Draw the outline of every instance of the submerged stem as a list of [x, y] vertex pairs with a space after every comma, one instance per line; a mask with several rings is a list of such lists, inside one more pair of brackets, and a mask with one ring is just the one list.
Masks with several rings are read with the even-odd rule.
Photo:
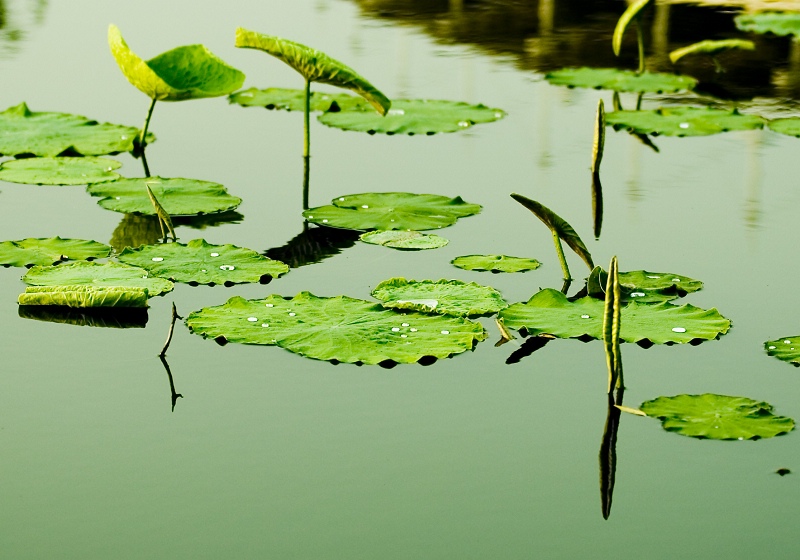
[[311, 93], [310, 88], [311, 84], [311, 80], [306, 80], [305, 89], [304, 119], [304, 149], [303, 156], [307, 159], [310, 155], [310, 103]]
[[556, 230], [553, 228], [552, 233], [555, 247], [557, 254], [564, 276], [564, 281], [570, 281], [572, 280], [565, 257], [562, 246], [560, 238]]
[[141, 151], [143, 152], [147, 144], [146, 137], [153, 111], [157, 100], [153, 98], [150, 105], [144, 124], [139, 136], [138, 141]]

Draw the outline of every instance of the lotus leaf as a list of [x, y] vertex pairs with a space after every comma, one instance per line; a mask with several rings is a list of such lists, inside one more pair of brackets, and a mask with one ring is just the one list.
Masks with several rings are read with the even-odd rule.
[[148, 320], [147, 307], [130, 308], [74, 308], [59, 306], [35, 306], [19, 305], [17, 314], [22, 318], [54, 323], [105, 328], [145, 328]]
[[103, 197], [97, 204], [107, 209], [119, 212], [155, 215], [155, 210], [148, 196], [146, 185], [150, 188], [166, 212], [172, 216], [187, 216], [228, 211], [237, 207], [241, 202], [240, 198], [230, 195], [225, 188], [220, 184], [192, 179], [151, 177], [147, 178], [126, 178], [111, 183], [90, 185], [87, 190], [92, 196]]
[[617, 130], [624, 129], [642, 134], [677, 136], [699, 136], [710, 135], [729, 131], [758, 129], [763, 127], [764, 122], [762, 118], [754, 115], [744, 115], [735, 110], [727, 110], [708, 108], [686, 107], [671, 107], [648, 111], [615, 111], [606, 115], [606, 122]]
[[446, 246], [449, 242], [446, 238], [430, 234], [425, 234], [415, 231], [405, 231], [389, 230], [387, 231], [373, 231], [365, 233], [360, 236], [361, 240], [367, 243], [403, 250], [415, 250], [436, 249]]
[[365, 99], [382, 115], [386, 113], [391, 105], [391, 101], [368, 81], [346, 65], [320, 51], [292, 41], [247, 30], [239, 27], [236, 31], [235, 46], [243, 48], [251, 48], [261, 50], [283, 61], [303, 76], [307, 82], [321, 82], [353, 91]]
[[108, 40], [111, 51], [120, 69], [131, 84], [154, 100], [177, 101], [226, 95], [240, 88], [244, 81], [244, 74], [218, 58], [203, 45], [194, 45], [182, 46], [163, 53], [147, 61], [143, 60], [130, 50], [117, 27], [113, 24], [109, 26]]
[[661, 419], [663, 429], [691, 437], [724, 440], [752, 440], [785, 434], [794, 429], [795, 423], [791, 418], [773, 415], [773, 408], [770, 404], [746, 398], [713, 394], [691, 395], [682, 394], [671, 397], [660, 397], [644, 403], [639, 407], [648, 416]]
[[51, 265], [63, 260], [88, 260], [107, 257], [111, 251], [110, 246], [94, 241], [75, 239], [63, 239], [59, 237], [47, 238], [29, 238], [21, 240], [0, 242], [0, 264], [6, 266]]
[[567, 68], [549, 73], [544, 76], [550, 83], [561, 86], [611, 90], [622, 92], [641, 92], [672, 93], [687, 90], [693, 90], [698, 81], [691, 77], [665, 73], [653, 73], [645, 71], [640, 74], [632, 71], [609, 68], [584, 68]]
[[[305, 111], [305, 91], [301, 89], [270, 88], [264, 89], [251, 88], [249, 89], [234, 93], [229, 96], [229, 101], [245, 107], [263, 107], [270, 110]], [[334, 102], [337, 111], [365, 105], [363, 99], [359, 97], [343, 93], [337, 94], [313, 92], [310, 99], [310, 110], [324, 112], [330, 110]]]
[[[652, 272], [640, 270], [619, 273], [619, 279], [623, 300], [628, 301], [635, 300], [641, 303], [661, 302], [676, 299], [690, 293], [700, 290], [703, 286], [702, 282], [691, 278], [671, 273]], [[602, 299], [605, 297], [605, 287], [607, 280], [607, 273], [599, 267], [595, 267], [592, 271], [587, 282], [587, 291], [590, 296]]]
[[768, 355], [775, 357], [780, 360], [791, 363], [796, 366], [800, 366], [800, 351], [796, 350], [800, 347], [800, 335], [793, 337], [787, 337], [776, 340], [766, 342], [764, 345]]
[[504, 117], [506, 113], [499, 109], [490, 108], [483, 105], [471, 105], [466, 103], [440, 100], [399, 100], [392, 101], [392, 108], [383, 118], [370, 111], [361, 110], [357, 108], [321, 114], [318, 119], [322, 124], [340, 129], [360, 132], [410, 135], [419, 134], [432, 135], [436, 133], [455, 132], [469, 128], [476, 124], [494, 122]]
[[137, 249], [126, 248], [118, 257], [121, 262], [145, 269], [152, 275], [180, 282], [204, 284], [219, 284], [232, 285], [237, 283], [258, 282], [266, 282], [287, 272], [289, 268], [286, 264], [263, 256], [254, 251], [232, 245], [212, 245], [201, 239], [194, 239], [187, 244], [173, 243], [143, 246]]
[[451, 198], [438, 195], [395, 192], [387, 193], [369, 193], [344, 196], [333, 199], [333, 205], [308, 209], [302, 214], [308, 221], [327, 226], [358, 230], [429, 230], [453, 225], [458, 218], [479, 213], [482, 206], [465, 202], [461, 197]]
[[124, 288], [146, 288], [150, 297], [163, 294], [172, 290], [173, 286], [172, 282], [161, 278], [150, 277], [148, 272], [141, 268], [113, 262], [102, 264], [84, 261], [61, 264], [53, 266], [36, 266], [30, 269], [22, 279], [26, 284], [41, 286], [70, 286], [85, 285], [98, 287], [105, 286]]
[[418, 281], [401, 278], [393, 278], [382, 282], [372, 291], [372, 296], [382, 301], [384, 306], [399, 309], [409, 309], [418, 311], [463, 317], [494, 314], [508, 305], [499, 292], [493, 288], [470, 282], [443, 279], [436, 281], [426, 280]]
[[120, 168], [122, 164], [114, 159], [86, 156], [88, 157], [54, 157], [29, 158], [6, 161], [0, 164], [0, 180], [16, 183], [44, 185], [83, 185], [91, 183], [114, 181], [121, 176], [112, 170]]
[[[31, 112], [25, 102], [0, 112], [0, 155], [12, 156], [29, 155], [53, 157], [61, 155], [83, 155], [92, 156], [112, 154], [133, 150], [133, 141], [139, 131], [135, 128], [105, 123], [101, 124], [81, 116], [54, 112]], [[152, 142], [156, 139], [151, 135], [147, 140]]]
[[[695, 340], [710, 340], [728, 332], [732, 323], [718, 313], [717, 309], [705, 310], [690, 305], [678, 306], [665, 302], [657, 304], [641, 304], [634, 301], [622, 308], [620, 339], [627, 342], [638, 342], [648, 340], [654, 344], [675, 343], [685, 343]], [[526, 303], [515, 303], [499, 313], [507, 327], [519, 330], [524, 328], [529, 335], [548, 334], [561, 338], [573, 338], [585, 336], [597, 339], [603, 338], [603, 324], [604, 302], [588, 296], [571, 302], [561, 292], [551, 289], [544, 289], [537, 293]]]
[[775, 132], [796, 137], [800, 137], [800, 118], [796, 117], [792, 117], [790, 118], [784, 118], [766, 121], [768, 128]]
[[753, 14], [742, 14], [735, 17], [735, 23], [737, 28], [743, 31], [761, 34], [772, 33], [779, 36], [793, 35], [800, 38], [800, 13], [794, 12], [762, 12]]
[[673, 64], [685, 56], [695, 54], [707, 54], [712, 55], [732, 49], [755, 50], [755, 45], [752, 41], [736, 39], [729, 39], [725, 40], [704, 40], [682, 48], [674, 50], [668, 55]]
[[468, 255], [458, 257], [450, 262], [455, 266], [464, 270], [485, 271], [489, 271], [496, 273], [504, 272], [509, 273], [522, 272], [537, 269], [541, 264], [538, 260], [502, 255]]
[[70, 285], [59, 285], [57, 286], [29, 286], [24, 293], [19, 296], [18, 301], [19, 305], [34, 306], [60, 306], [76, 308], [107, 307], [147, 307], [148, 292], [146, 288], [133, 287]]
[[475, 344], [485, 339], [487, 334], [481, 325], [466, 319], [410, 312], [402, 313], [365, 301], [342, 296], [322, 299], [305, 291], [289, 300], [275, 294], [263, 300], [246, 300], [240, 297], [231, 298], [225, 305], [207, 308], [191, 313], [186, 321], [191, 331], [202, 336], [249, 344], [277, 345], [288, 350], [310, 358], [350, 363], [378, 364], [382, 362], [413, 363], [427, 356], [443, 358], [472, 349]]

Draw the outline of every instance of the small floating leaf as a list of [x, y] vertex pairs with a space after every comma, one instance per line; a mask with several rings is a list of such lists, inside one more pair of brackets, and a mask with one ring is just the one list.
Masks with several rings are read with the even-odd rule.
[[613, 90], [619, 92], [640, 92], [673, 93], [686, 90], [691, 90], [697, 85], [697, 80], [691, 77], [665, 73], [653, 73], [645, 71], [640, 74], [627, 70], [622, 70], [611, 68], [584, 68], [567, 68], [549, 73], [544, 76], [551, 84], [563, 86]]
[[800, 366], [800, 336], [792, 336], [766, 342], [764, 345], [768, 355], [783, 361], [791, 363], [796, 366]]
[[792, 117], [790, 118], [784, 118], [766, 121], [768, 128], [775, 132], [796, 137], [800, 137], [800, 118], [796, 117]]
[[360, 236], [361, 240], [367, 243], [384, 246], [397, 249], [410, 250], [415, 250], [436, 249], [446, 246], [449, 242], [446, 238], [430, 234], [425, 234], [415, 231], [405, 231], [389, 230], [387, 231], [373, 231], [365, 233]]
[[[656, 303], [675, 299], [700, 290], [703, 286], [703, 282], [687, 277], [671, 273], [652, 272], [643, 270], [619, 273], [619, 280], [623, 299], [626, 301], [635, 300], [641, 303]], [[595, 267], [592, 271], [587, 282], [587, 291], [590, 296], [604, 299], [607, 273], [599, 267]]]
[[141, 268], [113, 262], [102, 264], [92, 262], [81, 261], [51, 266], [36, 266], [30, 269], [22, 279], [26, 284], [44, 286], [71, 286], [75, 285], [106, 286], [125, 288], [135, 287], [146, 288], [149, 296], [156, 296], [170, 291], [174, 288], [172, 282], [161, 278], [150, 277], [147, 271]]
[[499, 292], [493, 288], [470, 282], [443, 279], [436, 281], [426, 280], [418, 281], [401, 278], [394, 278], [381, 282], [372, 292], [372, 296], [382, 301], [384, 306], [400, 309], [409, 309], [418, 311], [457, 316], [473, 316], [494, 314], [508, 305]]
[[639, 15], [642, 10], [650, 3], [650, 0], [639, 0], [629, 5], [618, 21], [613, 34], [612, 43], [613, 51], [616, 56], [620, 55], [622, 39], [628, 26], [633, 19]]
[[143, 246], [137, 249], [126, 248], [118, 257], [121, 262], [146, 269], [152, 275], [180, 282], [204, 284], [230, 284], [265, 281], [288, 272], [289, 268], [286, 264], [263, 256], [254, 251], [232, 245], [212, 245], [201, 239], [194, 239], [187, 244], [173, 243]]
[[[305, 108], [305, 90], [301, 89], [269, 88], [265, 89], [252, 88], [234, 93], [229, 96], [229, 101], [245, 107], [261, 107], [271, 110], [282, 110], [303, 112]], [[342, 93], [336, 94], [316, 92], [311, 92], [310, 111], [324, 112], [331, 109], [334, 102], [336, 110], [345, 110], [364, 105], [364, 100], [359, 97]]]
[[501, 255], [468, 255], [458, 257], [450, 263], [457, 267], [466, 270], [500, 272], [513, 273], [538, 269], [541, 265], [539, 260]]
[[310, 358], [351, 363], [377, 364], [382, 362], [413, 363], [425, 357], [444, 358], [472, 349], [475, 344], [487, 338], [487, 334], [480, 324], [461, 318], [411, 312], [402, 313], [384, 308], [380, 305], [344, 296], [322, 298], [304, 291], [288, 301], [275, 294], [263, 300], [247, 300], [236, 296], [221, 306], [205, 308], [190, 314], [185, 322], [193, 333], [239, 343], [275, 345]]
[[392, 102], [392, 108], [383, 118], [371, 111], [360, 110], [356, 108], [322, 114], [317, 118], [321, 123], [333, 127], [353, 131], [390, 134], [429, 135], [465, 130], [476, 124], [494, 122], [506, 116], [504, 111], [482, 105], [471, 105], [466, 103], [440, 100], [405, 100], [397, 99]]
[[793, 35], [800, 38], [800, 13], [796, 12], [762, 12], [753, 14], [741, 14], [735, 17], [734, 20], [737, 28], [743, 31], [761, 34], [771, 33], [780, 36]]
[[673, 64], [685, 56], [695, 54], [704, 54], [713, 55], [722, 52], [735, 49], [748, 50], [755, 50], [755, 45], [752, 41], [737, 39], [729, 39], [725, 40], [706, 40], [695, 43], [685, 47], [674, 50], [668, 55]]
[[111, 251], [111, 247], [95, 241], [76, 239], [63, 239], [59, 237], [51, 238], [29, 238], [21, 240], [0, 242], [0, 265], [14, 266], [52, 265], [60, 261], [68, 260], [87, 260], [107, 257]]
[[773, 415], [773, 408], [770, 404], [746, 398], [713, 394], [691, 395], [684, 394], [671, 397], [660, 397], [643, 403], [639, 408], [649, 416], [661, 419], [663, 429], [691, 437], [724, 440], [752, 440], [785, 434], [794, 429], [795, 423], [791, 418]]
[[146, 288], [133, 287], [70, 285], [59, 285], [57, 286], [29, 286], [24, 293], [19, 296], [18, 301], [19, 305], [34, 306], [62, 306], [76, 308], [107, 307], [147, 307], [148, 292]]
[[710, 135], [729, 131], [758, 129], [763, 127], [764, 119], [755, 115], [744, 115], [735, 110], [727, 110], [708, 108], [686, 107], [670, 107], [649, 111], [615, 111], [606, 115], [606, 122], [617, 130], [622, 128], [643, 134], [647, 134], [675, 136], [697, 136]]
[[44, 185], [83, 185], [87, 184], [114, 181], [121, 176], [112, 171], [121, 167], [121, 163], [112, 158], [88, 157], [55, 157], [29, 158], [6, 161], [0, 164], [0, 180], [16, 183]]

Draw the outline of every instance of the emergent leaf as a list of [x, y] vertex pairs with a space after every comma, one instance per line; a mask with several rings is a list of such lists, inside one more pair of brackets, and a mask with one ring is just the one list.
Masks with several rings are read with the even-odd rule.
[[114, 159], [86, 156], [88, 157], [55, 157], [29, 158], [5, 161], [0, 166], [0, 180], [16, 183], [44, 185], [83, 185], [91, 183], [114, 181], [121, 176], [112, 170], [120, 168], [122, 164]]
[[704, 40], [679, 49], [674, 50], [668, 55], [673, 64], [685, 56], [695, 54], [704, 54], [713, 55], [722, 52], [734, 49], [749, 50], [755, 50], [755, 45], [752, 41], [737, 39], [729, 39], [725, 40]]
[[618, 21], [613, 34], [612, 43], [613, 51], [616, 56], [620, 55], [622, 39], [628, 26], [633, 19], [638, 16], [642, 9], [650, 3], [650, 0], [639, 0], [629, 5]]
[[466, 317], [493, 314], [503, 309], [508, 305], [499, 292], [493, 288], [470, 282], [443, 279], [436, 281], [426, 280], [420, 281], [408, 280], [404, 278], [393, 278], [382, 282], [372, 291], [372, 296], [382, 301], [384, 306], [399, 309], [408, 309], [425, 312]]
[[52, 265], [63, 260], [88, 260], [107, 257], [111, 251], [111, 247], [95, 241], [76, 239], [63, 239], [59, 237], [47, 238], [29, 238], [21, 240], [0, 242], [0, 265], [12, 266]]

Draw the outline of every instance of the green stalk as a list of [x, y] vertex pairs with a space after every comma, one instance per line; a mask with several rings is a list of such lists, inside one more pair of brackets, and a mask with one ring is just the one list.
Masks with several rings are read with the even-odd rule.
[[639, 63], [639, 67], [637, 71], [637, 75], [643, 73], [645, 69], [645, 61], [644, 42], [642, 29], [641, 22], [638, 17], [636, 22], [637, 38], [638, 47]]
[[309, 209], [309, 195], [310, 173], [310, 156], [303, 156], [304, 164], [303, 192], [303, 210]]
[[310, 88], [311, 84], [311, 80], [306, 80], [305, 89], [304, 121], [304, 149], [303, 156], [307, 159], [310, 155], [310, 134], [309, 130], [310, 126], [310, 103], [311, 93]]
[[570, 281], [572, 280], [565, 257], [562, 246], [560, 238], [556, 230], [553, 228], [552, 233], [555, 247], [557, 254], [564, 276], [564, 281]]
[[144, 151], [146, 144], [146, 137], [153, 111], [157, 99], [153, 98], [150, 105], [142, 130], [140, 131], [140, 135], [138, 141], [141, 150]]

